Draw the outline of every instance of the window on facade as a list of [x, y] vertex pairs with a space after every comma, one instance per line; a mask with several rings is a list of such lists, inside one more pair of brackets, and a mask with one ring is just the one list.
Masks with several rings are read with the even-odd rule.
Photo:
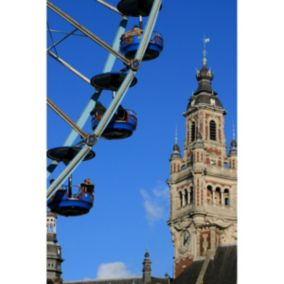
[[196, 133], [195, 128], [195, 122], [193, 121], [191, 125], [191, 141], [195, 141], [196, 137], [195, 136], [195, 131]]
[[211, 120], [210, 123], [210, 140], [215, 140], [216, 142], [216, 125], [215, 121]]
[[193, 188], [191, 185], [190, 190], [190, 204], [193, 204]]
[[213, 191], [211, 186], [208, 186], [207, 189], [207, 204], [212, 205], [213, 203]]
[[183, 205], [183, 199], [182, 192], [179, 192], [180, 203], [180, 207], [184, 206]]
[[215, 191], [215, 204], [217, 205], [221, 205], [222, 204], [221, 199], [221, 190], [218, 186]]
[[186, 188], [185, 190], [184, 196], [185, 200], [185, 205], [189, 204], [188, 203], [188, 192]]
[[230, 167], [229, 163], [227, 162], [229, 161], [225, 161], [224, 163], [224, 167], [225, 169], [229, 169]]
[[230, 204], [229, 191], [230, 190], [226, 189], [224, 191], [224, 202], [225, 206], [230, 206]]

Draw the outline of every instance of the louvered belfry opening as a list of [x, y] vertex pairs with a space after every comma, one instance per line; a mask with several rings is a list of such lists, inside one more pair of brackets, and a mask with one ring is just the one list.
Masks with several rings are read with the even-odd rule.
[[215, 121], [211, 120], [210, 123], [210, 140], [215, 140], [216, 142], [216, 125]]

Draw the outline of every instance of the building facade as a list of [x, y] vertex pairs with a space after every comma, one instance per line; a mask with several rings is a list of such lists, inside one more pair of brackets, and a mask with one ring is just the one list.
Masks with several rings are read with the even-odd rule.
[[49, 212], [47, 214], [47, 283], [50, 284], [62, 284], [63, 280], [61, 276], [62, 272], [61, 268], [61, 264], [63, 261], [61, 254], [61, 248], [57, 241], [56, 232], [56, 214]]
[[186, 130], [183, 155], [176, 139], [170, 159], [170, 175], [168, 182], [170, 193], [170, 217], [168, 223], [171, 232], [174, 248], [174, 273], [175, 278], [196, 261], [204, 260], [209, 253], [213, 254], [219, 246], [236, 246], [237, 236], [237, 145], [235, 138], [231, 141], [229, 153], [226, 149], [226, 139], [224, 131], [225, 111], [220, 100], [212, 87], [213, 73], [207, 66], [206, 50], [204, 51], [201, 69], [197, 71], [196, 77], [198, 84], [197, 89], [190, 98], [184, 115]]

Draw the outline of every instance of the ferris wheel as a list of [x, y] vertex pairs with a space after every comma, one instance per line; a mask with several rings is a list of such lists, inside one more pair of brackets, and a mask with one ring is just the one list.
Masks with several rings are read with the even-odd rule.
[[[111, 46], [106, 42], [51, 2], [47, 1], [47, 7], [75, 28], [56, 42], [53, 37], [54, 30], [48, 25], [48, 32], [52, 43], [47, 50], [48, 55], [81, 79], [95, 88], [95, 92], [90, 98], [76, 123], [48, 97], [47, 102], [48, 106], [69, 125], [73, 128], [62, 146], [47, 150], [47, 156], [52, 161], [47, 168], [47, 175], [50, 180], [50, 184], [47, 190], [47, 205], [50, 211], [63, 216], [79, 216], [88, 213], [94, 202], [94, 185], [89, 179], [85, 179], [79, 186], [73, 186], [72, 175], [81, 162], [89, 160], [95, 157], [95, 152], [92, 150], [100, 138], [112, 140], [129, 138], [134, 132], [137, 125], [137, 116], [134, 110], [123, 108], [122, 102], [129, 88], [138, 84], [135, 75], [141, 67], [143, 61], [149, 61], [158, 57], [163, 49], [163, 36], [154, 30], [155, 24], [162, 5], [160, 0], [122, 0], [118, 2], [116, 7], [103, 0], [97, 0], [96, 2], [121, 17], [120, 23]], [[79, 33], [108, 51], [108, 56], [101, 73], [88, 78], [57, 54], [56, 49], [63, 41]], [[111, 92], [111, 103], [107, 106], [103, 105], [99, 99], [103, 92]], [[64, 168], [57, 176], [53, 177], [54, 171], [59, 163], [64, 163]], [[127, 29], [129, 17], [137, 19], [137, 24]], [[112, 70], [117, 59], [123, 64], [121, 69], [117, 71]], [[83, 129], [91, 115], [90, 132], [86, 133]], [[145, 29], [143, 26], [146, 18]], [[80, 137], [80, 142], [75, 143]]]

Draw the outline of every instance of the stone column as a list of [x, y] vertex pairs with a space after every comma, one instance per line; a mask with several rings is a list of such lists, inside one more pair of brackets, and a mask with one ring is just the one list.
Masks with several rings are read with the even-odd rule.
[[216, 228], [217, 227], [214, 226], [210, 227], [210, 248], [211, 250], [215, 250], [216, 246]]

